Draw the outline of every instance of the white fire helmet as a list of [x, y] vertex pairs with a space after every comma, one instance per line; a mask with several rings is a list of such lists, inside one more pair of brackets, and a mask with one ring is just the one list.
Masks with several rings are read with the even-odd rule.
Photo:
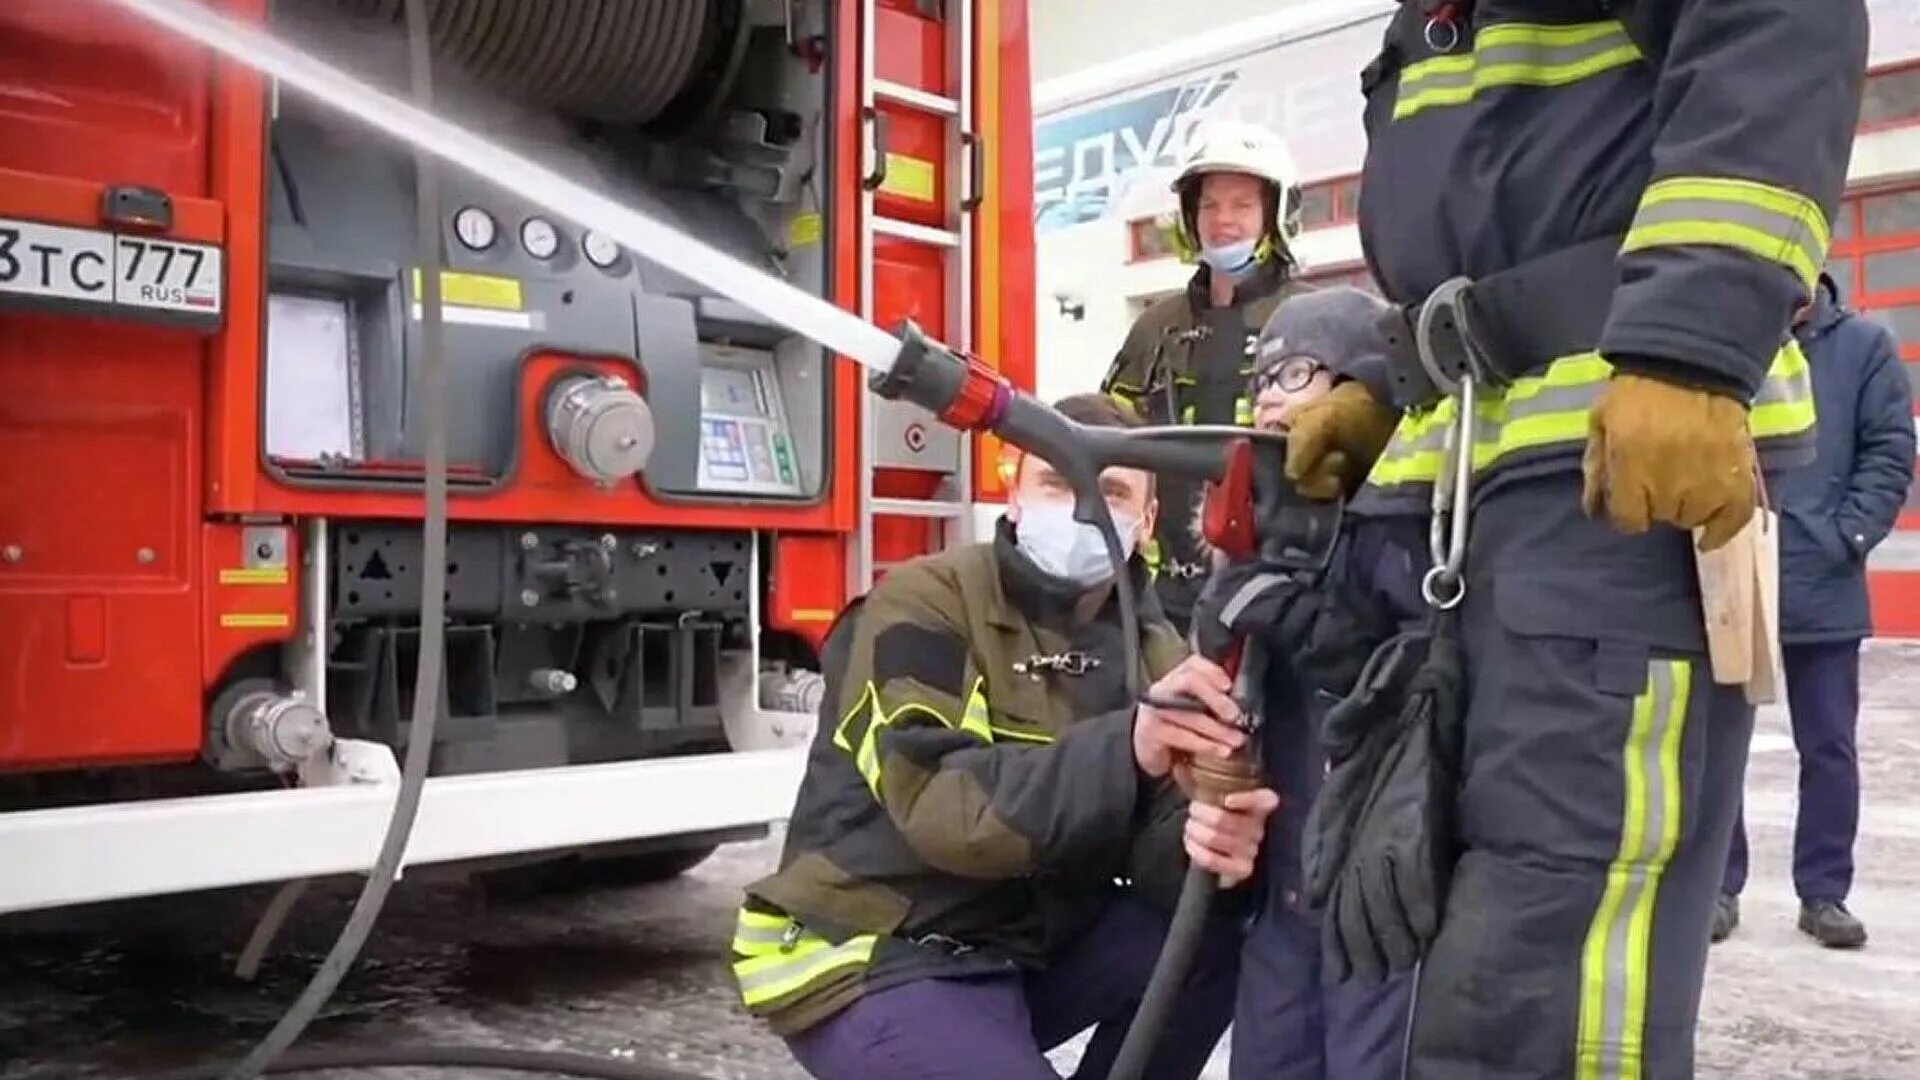
[[1280, 244], [1288, 244], [1300, 231], [1301, 195], [1297, 169], [1284, 140], [1261, 126], [1241, 121], [1221, 120], [1206, 123], [1191, 134], [1179, 172], [1170, 188], [1181, 197], [1181, 221], [1187, 242], [1198, 248], [1194, 222], [1198, 196], [1196, 178], [1212, 173], [1239, 173], [1253, 176], [1272, 184], [1275, 196], [1273, 229]]

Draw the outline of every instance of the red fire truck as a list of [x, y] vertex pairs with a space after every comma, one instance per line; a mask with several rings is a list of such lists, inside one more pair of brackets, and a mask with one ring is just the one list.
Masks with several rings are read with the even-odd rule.
[[[0, 912], [367, 870], [379, 845], [409, 734], [422, 635], [423, 323], [414, 158], [404, 146], [100, 0], [11, 0], [0, 8], [0, 441], [0, 818]], [[959, 437], [919, 410], [870, 396], [854, 370], [790, 330], [552, 212], [453, 168], [440, 169], [441, 323], [451, 400], [443, 683], [427, 781], [407, 865], [614, 852], [666, 872], [787, 814], [819, 691], [815, 655], [834, 615], [891, 563], [975, 535], [1001, 494], [991, 439]], [[933, 337], [987, 357], [1021, 387], [1033, 381], [1031, 156], [1025, 0], [435, 0], [430, 41], [440, 111], [711, 246], [883, 324], [910, 317]], [[406, 93], [410, 57], [398, 0], [206, 0], [376, 84]]]

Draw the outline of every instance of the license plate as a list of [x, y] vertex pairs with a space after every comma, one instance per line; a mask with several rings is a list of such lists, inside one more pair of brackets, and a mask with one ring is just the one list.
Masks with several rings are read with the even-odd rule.
[[55, 304], [122, 309], [126, 315], [186, 315], [192, 321], [219, 320], [224, 301], [222, 249], [211, 245], [0, 218], [0, 296], [24, 297]]

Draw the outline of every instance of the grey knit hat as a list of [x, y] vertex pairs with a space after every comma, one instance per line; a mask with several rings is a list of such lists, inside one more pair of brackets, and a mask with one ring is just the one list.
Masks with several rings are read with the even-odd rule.
[[1376, 296], [1355, 287], [1346, 285], [1316, 289], [1286, 298], [1278, 304], [1257, 338], [1253, 371], [1253, 387], [1257, 390], [1264, 377], [1288, 358], [1302, 355], [1314, 358], [1338, 376], [1362, 381], [1379, 401], [1389, 400], [1388, 348], [1385, 328], [1393, 307]]

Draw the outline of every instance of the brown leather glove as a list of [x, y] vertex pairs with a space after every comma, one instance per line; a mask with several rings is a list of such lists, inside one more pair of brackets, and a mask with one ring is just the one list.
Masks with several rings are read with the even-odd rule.
[[1302, 407], [1289, 422], [1286, 473], [1301, 494], [1312, 499], [1331, 500], [1359, 485], [1391, 437], [1399, 416], [1396, 411], [1375, 401], [1360, 381], [1347, 381], [1335, 387], [1326, 396]]
[[1700, 547], [1710, 551], [1730, 541], [1750, 520], [1756, 503], [1756, 456], [1748, 425], [1748, 407], [1725, 396], [1640, 375], [1616, 373], [1593, 410], [1583, 464], [1585, 512], [1597, 517], [1604, 509], [1616, 529], [1626, 534], [1640, 534], [1657, 522], [1688, 530], [1704, 526]]

